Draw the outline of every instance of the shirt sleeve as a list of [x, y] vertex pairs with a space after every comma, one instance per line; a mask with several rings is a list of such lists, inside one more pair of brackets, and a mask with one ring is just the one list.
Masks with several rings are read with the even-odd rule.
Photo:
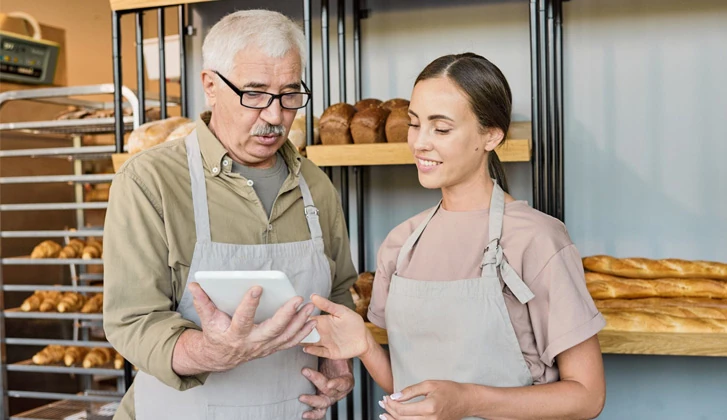
[[399, 253], [404, 242], [408, 236], [402, 230], [402, 226], [400, 226], [391, 231], [380, 247], [377, 256], [377, 265], [367, 317], [371, 323], [381, 328], [386, 328], [385, 311], [391, 281], [391, 277], [395, 274], [397, 261]]
[[329, 298], [332, 302], [343, 305], [355, 311], [355, 305], [350, 290], [351, 286], [354, 284], [358, 277], [357, 271], [353, 264], [352, 259], [347, 227], [344, 221], [342, 207], [336, 196], [336, 213], [333, 226], [330, 244], [331, 244], [330, 255], [335, 265], [335, 269], [332, 284], [331, 294]]
[[541, 352], [541, 361], [552, 368], [556, 355], [585, 341], [599, 332], [605, 325], [605, 320], [596, 307], [586, 287], [584, 273], [580, 256], [575, 246], [571, 244], [554, 255], [532, 282], [530, 287], [536, 297], [527, 304], [538, 348]]
[[130, 362], [169, 386], [181, 391], [202, 384], [206, 378], [206, 374], [181, 378], [172, 369], [173, 350], [180, 335], [188, 328], [199, 329], [196, 324], [183, 318], [174, 309], [174, 293], [171, 270], [167, 262], [169, 253], [160, 203], [135, 175], [127, 170], [116, 175], [112, 184], [104, 228], [104, 327], [108, 341]]

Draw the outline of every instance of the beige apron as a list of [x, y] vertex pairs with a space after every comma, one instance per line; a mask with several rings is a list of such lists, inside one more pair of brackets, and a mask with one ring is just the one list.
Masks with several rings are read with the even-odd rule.
[[385, 312], [395, 391], [428, 380], [444, 380], [500, 387], [512, 387], [532, 385], [532, 377], [521, 351], [503, 298], [503, 288], [505, 284], [523, 305], [535, 296], [504, 259], [500, 240], [504, 210], [504, 192], [496, 183], [492, 195], [489, 217], [489, 242], [482, 261], [482, 276], [478, 278], [449, 281], [424, 281], [399, 277], [398, 271], [429, 222], [441, 205], [436, 207], [405, 242], [398, 257], [396, 273], [392, 277]]
[[[136, 419], [143, 420], [175, 419], [254, 420], [266, 419], [273, 420], [299, 419], [311, 408], [297, 401], [301, 394], [316, 394], [315, 386], [300, 373], [304, 367], [318, 370], [318, 359], [296, 347], [244, 364], [227, 372], [210, 374], [204, 385], [184, 391], [178, 391], [165, 385], [153, 376], [140, 371], [134, 380]], [[331, 288], [330, 266], [325, 255], [319, 218], [309, 189], [302, 175], [298, 176], [305, 209], [305, 215], [311, 234], [311, 240], [290, 243], [255, 245], [240, 245], [213, 242], [211, 238], [208, 206], [204, 173], [197, 135], [193, 133], [185, 139], [191, 180], [197, 240], [195, 246], [188, 279], [198, 270], [280, 270], [287, 274], [299, 295], [307, 297], [314, 293], [329, 297]], [[200, 325], [190, 291], [186, 288], [177, 310], [183, 317]]]

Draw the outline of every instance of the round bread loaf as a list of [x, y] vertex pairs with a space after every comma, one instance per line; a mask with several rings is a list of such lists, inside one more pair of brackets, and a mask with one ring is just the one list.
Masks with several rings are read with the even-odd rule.
[[196, 124], [194, 121], [190, 121], [179, 126], [170, 133], [165, 140], [165, 142], [171, 141], [186, 137], [196, 128]]
[[361, 144], [382, 143], [386, 141], [385, 132], [386, 121], [390, 111], [382, 108], [371, 108], [357, 112], [354, 116], [351, 122], [351, 133], [354, 144]]
[[171, 117], [166, 119], [147, 123], [140, 126], [131, 133], [128, 140], [128, 150], [129, 154], [134, 154], [146, 149], [150, 148], [165, 141], [171, 132], [181, 125], [192, 121], [183, 117]]
[[407, 107], [399, 107], [392, 110], [387, 119], [385, 129], [387, 143], [403, 143], [407, 142], [410, 119]]
[[363, 99], [357, 102], [354, 106], [359, 112], [369, 108], [373, 108], [378, 107], [382, 104], [382, 101], [378, 99], [372, 98], [366, 98], [368, 99]]
[[335, 145], [348, 144], [352, 143], [351, 130], [350, 132], [351, 121], [357, 111], [352, 105], [345, 103], [338, 103], [331, 106], [325, 110], [320, 119], [320, 136], [322, 145]]
[[388, 110], [391, 111], [396, 108], [403, 107], [408, 107], [409, 103], [409, 101], [405, 99], [399, 98], [395, 98], [386, 101], [381, 104], [380, 107]]

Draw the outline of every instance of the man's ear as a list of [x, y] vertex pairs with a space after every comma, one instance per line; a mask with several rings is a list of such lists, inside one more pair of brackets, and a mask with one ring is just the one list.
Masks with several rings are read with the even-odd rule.
[[205, 93], [206, 101], [206, 105], [211, 108], [215, 106], [216, 100], [216, 86], [215, 79], [216, 75], [212, 71], [208, 70], [202, 70], [201, 75], [202, 85]]
[[495, 148], [501, 144], [505, 137], [505, 133], [501, 129], [497, 128], [489, 128], [485, 134], [485, 150], [489, 152], [493, 151]]

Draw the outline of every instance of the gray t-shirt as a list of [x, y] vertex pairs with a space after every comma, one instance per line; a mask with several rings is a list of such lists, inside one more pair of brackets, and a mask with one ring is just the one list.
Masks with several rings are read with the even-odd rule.
[[278, 153], [275, 164], [272, 167], [264, 169], [251, 168], [233, 161], [231, 171], [242, 176], [253, 183], [252, 185], [266, 212], [270, 216], [274, 202], [283, 184], [289, 173], [289, 171], [282, 156]]

